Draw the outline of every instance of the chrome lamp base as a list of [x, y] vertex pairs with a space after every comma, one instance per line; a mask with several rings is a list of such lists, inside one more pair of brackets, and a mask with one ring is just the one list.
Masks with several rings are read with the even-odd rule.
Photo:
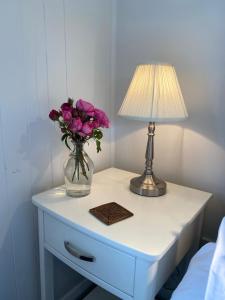
[[154, 176], [154, 174], [151, 175], [147, 175], [143, 174], [142, 176], [136, 177], [130, 180], [130, 190], [135, 193], [143, 196], [154, 197], [156, 197], [164, 195], [166, 192], [166, 183], [162, 180]]
[[155, 176], [153, 172], [154, 145], [155, 126], [154, 122], [150, 122], [148, 126], [148, 139], [145, 157], [146, 160], [145, 165], [145, 169], [144, 173], [141, 176], [131, 179], [130, 184], [130, 190], [135, 193], [143, 196], [154, 197], [161, 196], [165, 194], [166, 192], [166, 183], [160, 179]]

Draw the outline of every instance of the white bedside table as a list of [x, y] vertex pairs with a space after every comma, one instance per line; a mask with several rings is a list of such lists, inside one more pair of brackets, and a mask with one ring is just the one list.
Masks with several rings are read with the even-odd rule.
[[[41, 277], [41, 288], [42, 300], [53, 300], [52, 254], [82, 275], [113, 294], [125, 300], [152, 300], [173, 270], [190, 248], [198, 244], [201, 230], [204, 207], [212, 194], [169, 183], [166, 195], [155, 198], [142, 197], [129, 191], [129, 181], [135, 174], [114, 168], [110, 168], [94, 175], [92, 190], [90, 195], [82, 198], [71, 198], [66, 196], [63, 187], [55, 188], [43, 193], [33, 196], [33, 203], [38, 207], [39, 225], [40, 261]], [[135, 216], [109, 226], [103, 224], [89, 213], [89, 209], [108, 202], [116, 202], [133, 212]]]

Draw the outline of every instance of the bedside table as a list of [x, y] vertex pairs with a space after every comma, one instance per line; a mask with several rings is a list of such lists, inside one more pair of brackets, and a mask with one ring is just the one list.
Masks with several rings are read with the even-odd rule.
[[[110, 168], [94, 175], [91, 194], [82, 198], [73, 198], [66, 196], [64, 186], [55, 188], [43, 193], [33, 196], [33, 203], [38, 207], [41, 289], [42, 300], [50, 300], [54, 299], [53, 291], [52, 254], [82, 275], [106, 290], [124, 300], [152, 300], [176, 266], [191, 248], [197, 248], [199, 242], [205, 205], [212, 195], [208, 193], [174, 184], [168, 183], [166, 195], [154, 198], [139, 196], [129, 191], [129, 182], [136, 174], [113, 168]], [[108, 202], [116, 202], [134, 213], [134, 216], [109, 226], [102, 223], [89, 213], [89, 209]]]

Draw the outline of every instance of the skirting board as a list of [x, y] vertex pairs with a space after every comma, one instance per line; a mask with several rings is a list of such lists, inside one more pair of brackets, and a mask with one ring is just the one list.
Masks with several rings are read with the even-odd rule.
[[75, 286], [63, 296], [60, 300], [73, 300], [78, 298], [82, 296], [85, 292], [86, 291], [90, 289], [95, 286], [92, 282], [84, 278]]

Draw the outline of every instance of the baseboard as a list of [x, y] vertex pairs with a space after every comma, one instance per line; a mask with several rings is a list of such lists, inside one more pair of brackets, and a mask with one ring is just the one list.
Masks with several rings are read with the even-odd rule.
[[84, 278], [75, 286], [64, 295], [60, 300], [75, 300], [81, 297], [85, 292], [86, 291], [91, 289], [94, 285], [92, 282]]

